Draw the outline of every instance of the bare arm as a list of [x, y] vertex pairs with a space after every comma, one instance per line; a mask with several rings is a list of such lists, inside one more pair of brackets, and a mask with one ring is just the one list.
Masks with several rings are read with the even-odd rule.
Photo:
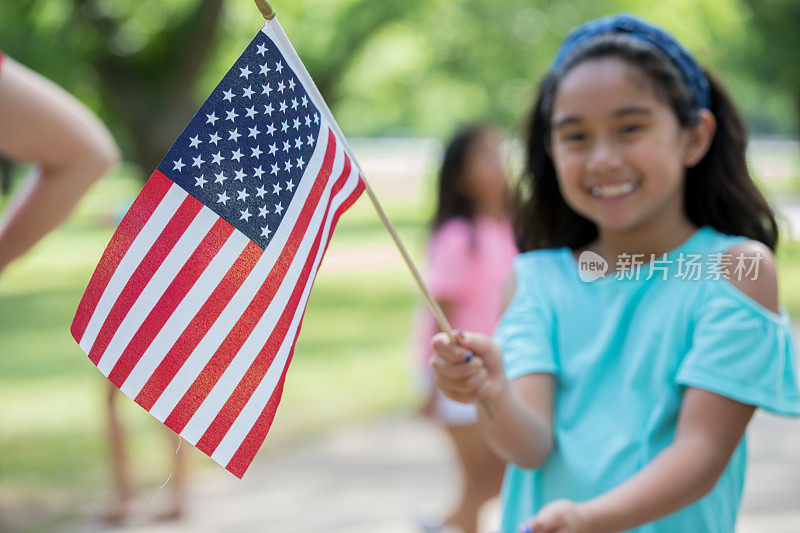
[[80, 102], [57, 85], [6, 56], [0, 70], [0, 152], [13, 159], [34, 162], [34, 167], [20, 190], [12, 200], [0, 223], [0, 273], [13, 260], [19, 257], [66, 218], [86, 190], [118, 161], [119, 153], [115, 143], [105, 126]]
[[[488, 404], [492, 412], [491, 418], [483, 407], [479, 407], [479, 423], [486, 440], [501, 458], [525, 468], [536, 468], [544, 462], [550, 453], [553, 438], [552, 419], [554, 384], [552, 374], [536, 373], [523, 376], [508, 383], [505, 376], [500, 348], [487, 336], [465, 331], [457, 346], [450, 344], [446, 334], [438, 334], [434, 339], [434, 348], [437, 353], [434, 362], [437, 384], [448, 397], [466, 403], [474, 403], [483, 400]], [[508, 305], [514, 290], [513, 273], [504, 294], [504, 307]], [[478, 355], [466, 363], [466, 357], [469, 352]]]

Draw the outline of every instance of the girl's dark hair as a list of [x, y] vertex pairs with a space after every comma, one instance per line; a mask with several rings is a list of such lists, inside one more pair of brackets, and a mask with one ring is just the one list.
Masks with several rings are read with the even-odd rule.
[[[540, 83], [539, 94], [526, 126], [527, 161], [525, 171], [515, 190], [514, 207], [514, 228], [517, 245], [521, 251], [567, 246], [577, 248], [586, 245], [598, 237], [596, 224], [573, 210], [561, 196], [553, 163], [546, 150], [550, 140], [550, 125], [553, 103], [559, 83], [570, 70], [583, 61], [606, 57], [618, 58], [639, 69], [658, 96], [668, 103], [682, 128], [697, 124], [698, 114], [693, 98], [677, 67], [658, 49], [622, 34], [602, 34], [580, 45], [565, 60], [561, 68], [548, 73]], [[773, 211], [751, 179], [745, 160], [746, 134], [743, 120], [721, 83], [706, 71], [711, 87], [711, 111], [716, 119], [716, 131], [707, 153], [697, 165], [686, 169], [684, 207], [691, 222], [698, 226], [708, 225], [723, 233], [746, 236], [763, 243], [774, 251], [778, 238], [778, 229]]]
[[445, 150], [439, 174], [437, 207], [431, 222], [431, 231], [433, 232], [449, 220], [456, 217], [472, 220], [474, 216], [474, 207], [472, 201], [466, 195], [461, 186], [465, 160], [475, 140], [490, 128], [487, 124], [477, 123], [462, 128], [452, 137]]

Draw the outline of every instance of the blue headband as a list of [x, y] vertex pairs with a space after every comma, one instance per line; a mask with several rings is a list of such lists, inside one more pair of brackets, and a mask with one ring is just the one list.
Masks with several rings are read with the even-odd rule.
[[667, 32], [657, 27], [651, 25], [636, 17], [629, 14], [619, 14], [596, 19], [585, 23], [574, 29], [567, 37], [561, 46], [550, 68], [551, 71], [561, 67], [567, 56], [579, 45], [598, 35], [608, 33], [624, 33], [635, 39], [653, 45], [665, 54], [679, 69], [693, 96], [697, 108], [710, 108], [711, 99], [709, 82], [704, 72], [691, 55]]

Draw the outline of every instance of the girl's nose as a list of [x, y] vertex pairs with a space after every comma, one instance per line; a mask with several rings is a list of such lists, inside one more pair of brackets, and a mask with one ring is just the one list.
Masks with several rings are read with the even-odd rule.
[[608, 176], [610, 173], [614, 173], [621, 168], [621, 159], [617, 149], [613, 143], [599, 138], [593, 145], [586, 164], [586, 169], [590, 175], [596, 175], [602, 177]]

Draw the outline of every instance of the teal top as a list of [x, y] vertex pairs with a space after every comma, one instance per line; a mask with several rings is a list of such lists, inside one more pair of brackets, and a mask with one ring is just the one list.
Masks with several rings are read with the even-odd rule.
[[[703, 226], [678, 248], [638, 268], [606, 275], [592, 281], [581, 281], [577, 264], [569, 247], [537, 250], [520, 254], [513, 263], [518, 287], [493, 336], [502, 349], [508, 380], [532, 373], [551, 373], [555, 376], [554, 447], [546, 462], [535, 471], [508, 465], [502, 491], [502, 532], [517, 533], [520, 522], [535, 515], [543, 505], [557, 499], [586, 500], [612, 489], [642, 469], [673, 441], [684, 386], [698, 387], [778, 414], [800, 416], [796, 357], [790, 319], [784, 307], [778, 315], [747, 296], [720, 275], [720, 262], [729, 262], [735, 275], [755, 277], [758, 262], [743, 263], [725, 252], [746, 240]], [[743, 437], [713, 490], [700, 500], [664, 518], [633, 530], [639, 533], [733, 532], [745, 477], [746, 443]], [[688, 268], [689, 264], [701, 265], [700, 271]]]

